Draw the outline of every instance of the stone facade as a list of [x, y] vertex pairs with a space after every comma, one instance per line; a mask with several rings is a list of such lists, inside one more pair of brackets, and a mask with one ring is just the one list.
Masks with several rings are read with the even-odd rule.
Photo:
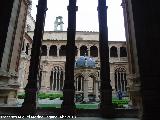
[[[42, 49], [40, 67], [40, 72], [39, 85], [40, 91], [46, 92], [51, 91], [58, 92], [62, 92], [63, 85], [64, 81], [65, 65], [66, 58], [65, 55], [65, 51], [67, 36], [67, 32], [65, 31], [45, 31], [43, 37], [42, 45]], [[94, 68], [75, 68], [75, 88], [76, 86], [76, 82], [77, 76], [81, 76], [85, 78], [83, 83], [85, 83], [85, 81], [89, 81], [88, 82], [87, 94], [92, 92], [95, 93], [97, 92], [96, 96], [98, 97], [99, 93], [100, 82], [99, 73], [100, 75], [100, 70], [99, 49], [98, 32], [77, 31], [76, 34], [76, 59], [75, 61], [81, 57], [79, 56], [86, 56], [92, 58], [95, 62], [96, 67]], [[110, 55], [110, 76], [113, 93], [120, 89], [125, 94], [126, 94], [128, 81], [127, 82], [128, 70], [128, 63], [126, 46], [126, 42], [124, 41], [109, 41]], [[27, 52], [26, 53], [26, 49], [23, 49], [21, 59], [21, 63], [20, 67], [25, 75], [20, 73], [20, 77], [18, 78], [24, 78], [20, 80], [23, 86], [21, 88], [25, 87], [26, 83], [27, 83], [28, 73], [30, 54], [29, 56], [31, 44], [28, 46], [30, 46]], [[30, 36], [30, 38], [33, 38], [34, 32], [27, 32], [28, 36]], [[89, 76], [86, 78], [84, 77], [88, 74], [92, 74], [94, 76]], [[23, 48], [27, 48], [26, 44], [30, 42], [25, 42], [25, 47]], [[94, 80], [97, 85], [94, 86], [93, 82]], [[23, 90], [24, 89], [19, 90], [22, 92]], [[95, 91], [91, 91], [94, 90], [95, 88]], [[78, 89], [77, 92], [78, 94]], [[85, 91], [80, 91], [83, 92]]]

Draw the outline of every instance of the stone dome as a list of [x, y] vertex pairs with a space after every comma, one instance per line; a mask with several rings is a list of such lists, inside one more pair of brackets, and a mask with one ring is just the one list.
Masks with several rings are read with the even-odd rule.
[[94, 61], [93, 58], [86, 56], [80, 56], [75, 62], [75, 68], [95, 68], [96, 67], [95, 63], [95, 59]]

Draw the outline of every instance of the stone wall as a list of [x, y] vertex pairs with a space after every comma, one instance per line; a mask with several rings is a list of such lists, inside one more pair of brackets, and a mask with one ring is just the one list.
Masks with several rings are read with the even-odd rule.
[[3, 106], [11, 106], [16, 105], [16, 99], [17, 91], [19, 88], [19, 84], [17, 80], [18, 76], [18, 69], [20, 56], [22, 43], [23, 39], [26, 17], [28, 6], [27, 0], [15, 0], [13, 3], [13, 5], [10, 19], [7, 34], [6, 41], [5, 43], [3, 55], [0, 70], [0, 93], [4, 93], [2, 94], [0, 94], [0, 105]]

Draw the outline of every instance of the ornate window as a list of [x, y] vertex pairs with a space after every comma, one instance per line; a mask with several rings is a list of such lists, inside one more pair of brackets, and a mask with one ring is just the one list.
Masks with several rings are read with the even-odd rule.
[[52, 45], [50, 48], [49, 52], [49, 56], [57, 56], [57, 46], [56, 45]]
[[115, 72], [115, 87], [116, 91], [121, 90], [119, 91], [126, 92], [127, 81], [126, 78], [126, 69], [122, 67], [120, 67], [116, 69]]
[[98, 48], [95, 46], [91, 46], [90, 49], [90, 56], [94, 57], [98, 57]]
[[63, 81], [64, 72], [62, 68], [58, 66], [56, 66], [52, 69], [50, 79], [50, 90], [60, 91], [63, 89], [64, 79]]
[[110, 48], [110, 57], [118, 57], [117, 51], [117, 47], [113, 46]]

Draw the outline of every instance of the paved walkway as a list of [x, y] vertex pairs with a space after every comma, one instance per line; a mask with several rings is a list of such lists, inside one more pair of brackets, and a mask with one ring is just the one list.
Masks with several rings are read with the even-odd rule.
[[[96, 117], [78, 117], [76, 118], [69, 118], [71, 119], [67, 118], [64, 120], [141, 120], [137, 118], [109, 118], [111, 119]], [[34, 117], [32, 116], [25, 118], [15, 118], [18, 116], [12, 116], [9, 118], [10, 117], [6, 118], [2, 118], [4, 116], [0, 116], [1, 117], [0, 119], [10, 120], [14, 119], [19, 120], [32, 120], [30, 119], [39, 120], [52, 120], [50, 119], [55, 120], [61, 120], [65, 118], [55, 118], [55, 116], [52, 116], [40, 118], [42, 116], [36, 117], [32, 118]]]

